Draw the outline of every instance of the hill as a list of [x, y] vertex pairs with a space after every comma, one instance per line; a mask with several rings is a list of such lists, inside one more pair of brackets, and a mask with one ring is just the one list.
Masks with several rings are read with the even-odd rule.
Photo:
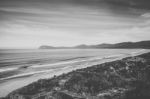
[[39, 49], [75, 49], [73, 48], [82, 49], [90, 49], [88, 48], [93, 49], [91, 48], [95, 49], [93, 48], [101, 49], [105, 48], [112, 49], [120, 49], [118, 48], [125, 49], [130, 49], [139, 48], [146, 49], [150, 49], [150, 41], [142, 41], [138, 42], [125, 42], [113, 44], [107, 44], [107, 43], [95, 45], [84, 45], [86, 44], [79, 45], [72, 47], [56, 47], [45, 45], [40, 46]]

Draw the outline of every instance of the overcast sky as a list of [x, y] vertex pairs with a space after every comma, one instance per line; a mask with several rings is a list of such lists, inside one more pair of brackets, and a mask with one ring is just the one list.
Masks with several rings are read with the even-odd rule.
[[150, 40], [150, 0], [0, 0], [0, 48], [35, 48], [41, 45], [64, 46], [72, 46], [80, 44], [86, 44], [91, 45], [89, 44], [111, 43], [115, 43], [127, 41], [133, 41]]

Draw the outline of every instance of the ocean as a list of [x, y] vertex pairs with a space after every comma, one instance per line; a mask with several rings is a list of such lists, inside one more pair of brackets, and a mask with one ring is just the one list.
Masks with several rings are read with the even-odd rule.
[[59, 74], [70, 72], [70, 71], [98, 64], [115, 60], [130, 56], [133, 56], [147, 52], [149, 52], [149, 50], [141, 49], [48, 49], [20, 49], [1, 49], [0, 52], [0, 97], [5, 96], [10, 92], [18, 88], [22, 87], [39, 79], [49, 78], [54, 76], [55, 75], [61, 75]]

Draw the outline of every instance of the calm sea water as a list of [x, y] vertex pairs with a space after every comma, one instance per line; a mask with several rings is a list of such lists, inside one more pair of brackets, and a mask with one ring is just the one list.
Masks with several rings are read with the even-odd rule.
[[63, 49], [43, 50], [36, 49], [32, 50], [26, 49], [21, 49], [17, 50], [17, 49], [10, 50], [6, 49], [8, 50], [0, 50], [0, 97], [6, 95], [10, 92], [25, 85], [42, 78], [52, 77], [53, 75], [57, 75], [71, 71], [76, 69], [83, 68], [97, 64], [118, 59], [143, 53], [148, 52], [148, 50], [140, 49]]

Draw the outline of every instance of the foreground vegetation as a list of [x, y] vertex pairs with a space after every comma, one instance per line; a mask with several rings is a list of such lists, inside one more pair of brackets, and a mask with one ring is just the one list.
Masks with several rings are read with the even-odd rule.
[[150, 53], [145, 54], [134, 57], [130, 57], [115, 61], [89, 67], [84, 69], [80, 69], [57, 77], [55, 75], [53, 78], [49, 79], [42, 79], [29, 85], [15, 91], [14, 91], [4, 98], [2, 99], [150, 99]]

